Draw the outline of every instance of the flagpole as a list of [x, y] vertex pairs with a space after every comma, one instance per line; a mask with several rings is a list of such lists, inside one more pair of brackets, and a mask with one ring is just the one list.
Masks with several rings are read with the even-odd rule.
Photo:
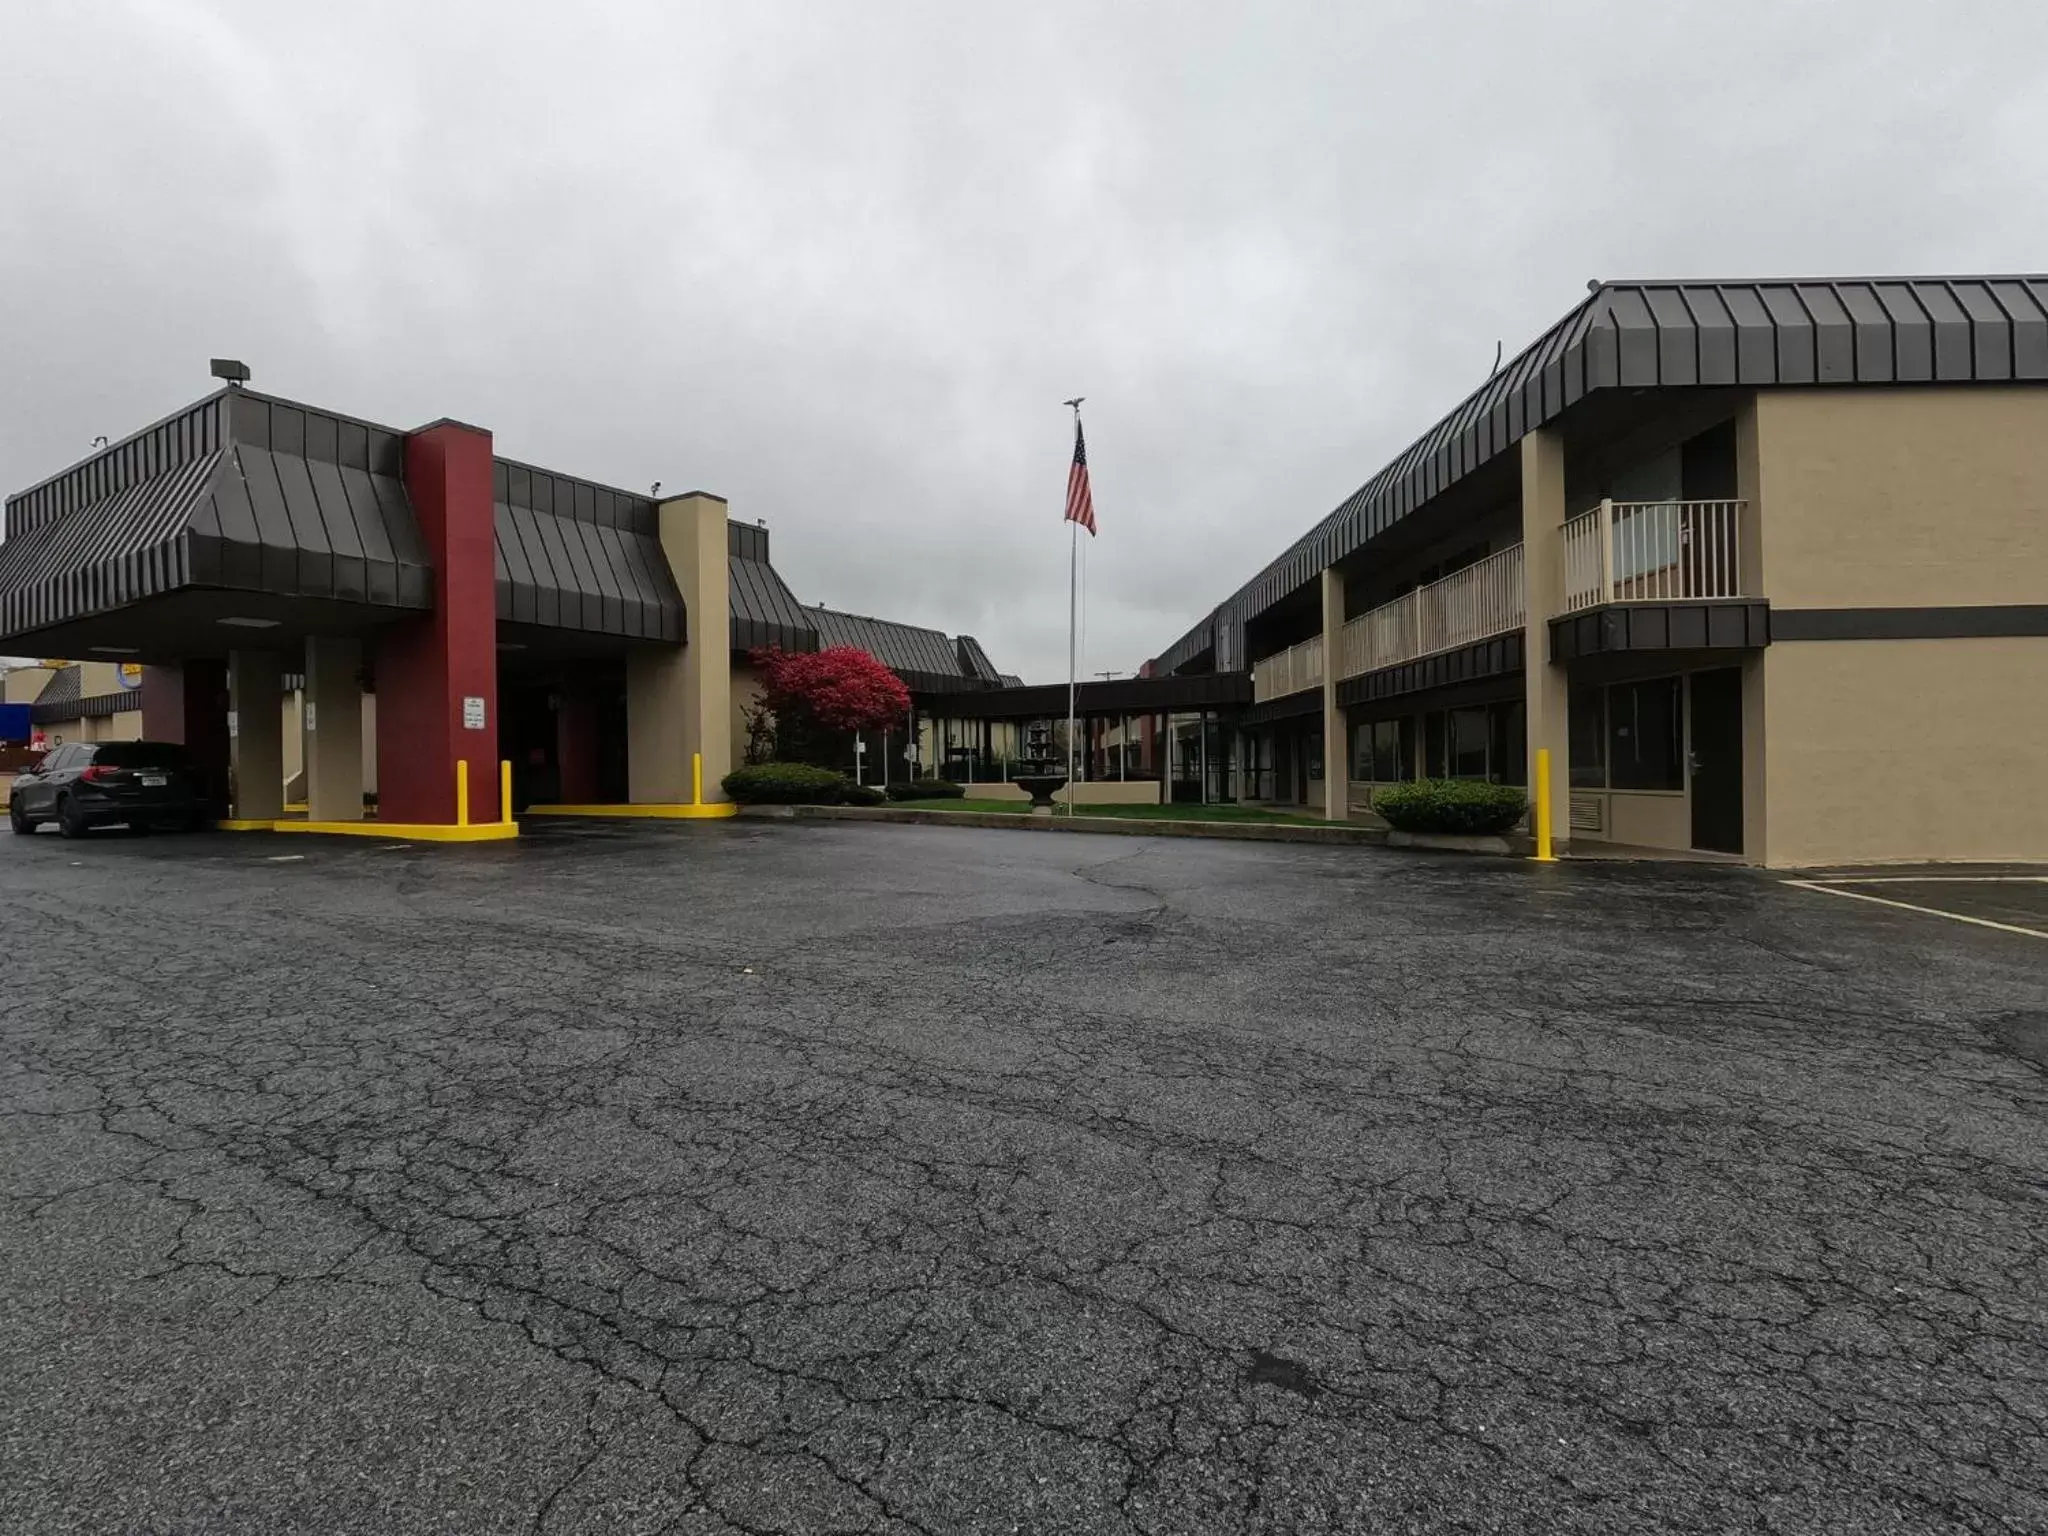
[[1070, 605], [1069, 650], [1070, 673], [1069, 682], [1067, 751], [1068, 814], [1072, 814], [1076, 798], [1075, 781], [1075, 743], [1077, 688], [1077, 649], [1076, 644], [1078, 543], [1079, 521], [1070, 521]]

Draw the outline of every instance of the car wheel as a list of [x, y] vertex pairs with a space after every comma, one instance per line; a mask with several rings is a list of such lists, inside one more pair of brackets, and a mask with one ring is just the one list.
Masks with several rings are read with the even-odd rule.
[[72, 799], [66, 797], [59, 800], [57, 808], [57, 818], [60, 835], [66, 838], [80, 838], [88, 831], [88, 824], [83, 814]]
[[11, 799], [9, 806], [9, 822], [12, 832], [16, 834], [31, 834], [35, 829], [35, 824], [26, 814], [20, 801]]

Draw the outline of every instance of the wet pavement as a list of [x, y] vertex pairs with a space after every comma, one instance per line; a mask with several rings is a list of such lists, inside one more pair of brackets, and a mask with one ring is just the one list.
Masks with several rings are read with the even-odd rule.
[[513, 846], [427, 850], [268, 837], [0, 841], [9, 955], [0, 1040], [0, 1532], [563, 1532], [2038, 1531], [2048, 1516], [2048, 943], [1713, 866], [1535, 865], [1366, 850], [899, 826], [731, 825], [557, 828]]

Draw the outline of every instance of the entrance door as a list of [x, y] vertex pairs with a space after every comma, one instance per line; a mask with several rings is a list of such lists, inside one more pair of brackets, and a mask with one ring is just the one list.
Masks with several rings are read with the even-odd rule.
[[1694, 674], [1691, 679], [1691, 844], [1698, 849], [1740, 854], [1743, 850], [1743, 804], [1742, 685], [1740, 669], [1728, 668]]

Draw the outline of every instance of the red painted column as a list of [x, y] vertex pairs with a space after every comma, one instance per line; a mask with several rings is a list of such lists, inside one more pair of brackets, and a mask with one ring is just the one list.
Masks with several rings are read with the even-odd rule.
[[556, 758], [558, 770], [560, 799], [563, 804], [593, 804], [599, 799], [598, 708], [582, 677], [573, 671], [566, 674], [570, 684], [558, 694]]
[[[467, 761], [472, 823], [492, 822], [499, 817], [499, 750], [491, 435], [480, 429], [444, 420], [409, 435], [405, 452], [405, 481], [435, 573], [435, 607], [431, 613], [393, 625], [379, 641], [376, 659], [378, 815], [382, 821], [450, 824], [456, 822], [455, 763]], [[481, 727], [466, 721], [465, 700], [481, 700]]]
[[146, 666], [141, 700], [144, 739], [183, 743], [202, 778], [211, 815], [225, 815], [229, 801], [231, 749], [228, 725], [228, 692], [226, 663], [220, 659], [198, 659], [170, 665]]

